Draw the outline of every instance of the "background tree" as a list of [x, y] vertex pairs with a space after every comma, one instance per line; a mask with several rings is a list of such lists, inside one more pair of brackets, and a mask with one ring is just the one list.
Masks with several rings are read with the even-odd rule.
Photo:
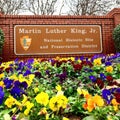
[[4, 40], [4, 34], [1, 28], [0, 31], [0, 62], [2, 58], [1, 57], [3, 48]]
[[26, 10], [34, 14], [35, 15], [53, 15], [56, 10], [56, 6], [57, 0], [25, 0], [25, 4]]
[[69, 9], [68, 14], [71, 15], [101, 15], [105, 14], [113, 8], [115, 7], [113, 6], [117, 3], [116, 2], [115, 0], [68, 0], [70, 1], [66, 0], [66, 4], [68, 5]]
[[112, 8], [116, 7], [120, 7], [120, 0], [0, 0], [0, 12], [4, 13], [5, 14], [14, 14], [12, 15], [20, 14], [20, 13], [24, 14], [24, 12], [28, 12], [33, 14], [36, 15], [55, 15], [53, 14], [60, 15], [103, 15], [110, 11]]
[[23, 8], [24, 10], [24, 6], [23, 1], [25, 0], [0, 0], [0, 12], [1, 12], [6, 15], [7, 14], [13, 14], [11, 15], [19, 14], [20, 13]]

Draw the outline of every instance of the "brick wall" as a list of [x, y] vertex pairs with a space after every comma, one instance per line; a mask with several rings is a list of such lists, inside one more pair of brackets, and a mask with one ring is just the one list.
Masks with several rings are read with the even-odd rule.
[[[105, 16], [41, 16], [25, 15], [27, 16], [9, 15], [1, 15], [0, 13], [0, 28], [4, 31], [5, 35], [5, 39], [3, 51], [2, 56], [4, 61], [12, 60], [16, 58], [25, 59], [23, 58], [38, 57], [54, 57], [57, 55], [36, 55], [28, 56], [30, 55], [24, 56], [16, 56], [14, 53], [14, 26], [17, 25], [100, 25], [102, 29], [102, 37], [103, 49], [102, 53], [105, 54], [115, 53], [114, 43], [112, 38], [112, 34], [114, 27], [118, 24], [120, 24], [120, 9], [113, 9], [110, 13]], [[94, 54], [81, 54], [77, 55], [58, 55], [61, 56], [78, 56], [82, 55], [87, 56], [91, 56]]]

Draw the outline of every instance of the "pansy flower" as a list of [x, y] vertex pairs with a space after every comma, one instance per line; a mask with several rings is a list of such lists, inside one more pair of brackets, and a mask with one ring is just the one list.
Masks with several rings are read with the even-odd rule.
[[41, 78], [42, 76], [42, 74], [40, 72], [36, 71], [37, 72], [34, 72], [36, 78]]
[[98, 59], [94, 59], [93, 63], [95, 64], [93, 65], [101, 65], [102, 64], [101, 59], [102, 58], [96, 58]]
[[0, 106], [2, 104], [4, 99], [4, 94], [3, 89], [0, 85]]
[[28, 86], [26, 82], [25, 81], [23, 82], [15, 81], [14, 84], [14, 86], [20, 88], [27, 89]]
[[31, 59], [28, 59], [27, 61], [28, 66], [29, 65], [33, 64], [34, 60], [32, 57]]
[[115, 98], [118, 103], [120, 103], [120, 92], [119, 94], [118, 92], [114, 94]]
[[13, 84], [13, 80], [7, 78], [6, 77], [3, 81], [6, 88], [9, 89], [11, 88]]
[[73, 67], [75, 72], [78, 71], [80, 71], [81, 70], [83, 66], [80, 64], [74, 64]]
[[100, 77], [103, 81], [107, 78], [106, 77], [104, 73], [100, 73]]
[[21, 61], [18, 65], [18, 68], [16, 69], [17, 71], [22, 70], [23, 70], [24, 66], [25, 66], [24, 62]]
[[67, 77], [67, 73], [66, 72], [62, 72], [64, 73], [57, 75], [59, 78], [61, 83], [63, 83], [63, 82], [66, 78]]
[[84, 60], [84, 56], [81, 56], [80, 59], [82, 62]]
[[114, 95], [117, 102], [120, 103], [120, 88], [116, 88], [114, 92], [115, 92]]
[[75, 61], [78, 61], [79, 59], [79, 57], [77, 55], [75, 58]]
[[108, 82], [112, 82], [113, 81], [113, 77], [109, 75], [107, 76], [106, 77], [106, 78]]
[[15, 98], [19, 97], [23, 94], [25, 94], [25, 91], [23, 90], [27, 89], [27, 85], [28, 86], [26, 82], [25, 81], [23, 82], [15, 81], [13, 85], [13, 87], [10, 91], [11, 95]]
[[113, 99], [113, 97], [110, 90], [106, 89], [105, 89], [103, 90], [102, 91], [102, 97], [106, 100], [107, 104], [110, 104], [112, 99]]
[[95, 81], [97, 80], [95, 76], [91, 75], [90, 77], [89, 75], [89, 79], [93, 82], [97, 82]]
[[11, 67], [9, 67], [4, 70], [8, 73], [13, 72], [13, 68]]
[[30, 70], [26, 70], [24, 74], [22, 75], [24, 76], [26, 76], [32, 73], [31, 72]]
[[104, 81], [98, 78], [97, 78], [96, 82], [100, 89], [101, 87], [101, 90], [104, 86]]
[[22, 92], [20, 88], [16, 87], [13, 87], [10, 92], [13, 97], [15, 98], [20, 97]]
[[107, 61], [106, 63], [105, 61], [105, 66], [111, 66], [113, 64], [109, 61]]
[[86, 61], [82, 61], [81, 64], [83, 66], [87, 66], [92, 67], [93, 66], [92, 62], [91, 62], [87, 60]]
[[107, 72], [112, 73], [113, 71], [113, 67], [111, 66], [106, 66], [106, 68], [105, 68]]

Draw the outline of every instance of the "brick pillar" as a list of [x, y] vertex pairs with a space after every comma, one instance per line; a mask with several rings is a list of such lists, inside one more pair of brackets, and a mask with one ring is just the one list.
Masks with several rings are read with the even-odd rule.
[[3, 15], [0, 11], [0, 16]]
[[119, 23], [120, 25], [120, 13], [118, 14], [119, 13], [115, 14], [114, 13], [114, 18], [115, 28]]
[[113, 10], [108, 13], [108, 15], [113, 17], [114, 19], [114, 27], [116, 27], [119, 23], [120, 25], [120, 8], [114, 8]]

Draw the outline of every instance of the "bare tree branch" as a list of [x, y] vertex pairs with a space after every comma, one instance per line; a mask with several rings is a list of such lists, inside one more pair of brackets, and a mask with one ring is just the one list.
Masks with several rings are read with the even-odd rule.
[[72, 15], [101, 15], [105, 14], [112, 9], [113, 5], [115, 4], [115, 0], [68, 0], [70, 1], [66, 0], [67, 3], [69, 7], [69, 14]]
[[0, 0], [0, 8], [1, 12], [3, 12], [5, 14], [13, 14], [14, 15], [19, 13], [21, 9], [23, 9], [24, 4], [23, 6], [23, 0]]
[[35, 15], [53, 15], [55, 11], [55, 7], [57, 0], [27, 0], [26, 4], [25, 2], [26, 10], [27, 10], [31, 12]]

